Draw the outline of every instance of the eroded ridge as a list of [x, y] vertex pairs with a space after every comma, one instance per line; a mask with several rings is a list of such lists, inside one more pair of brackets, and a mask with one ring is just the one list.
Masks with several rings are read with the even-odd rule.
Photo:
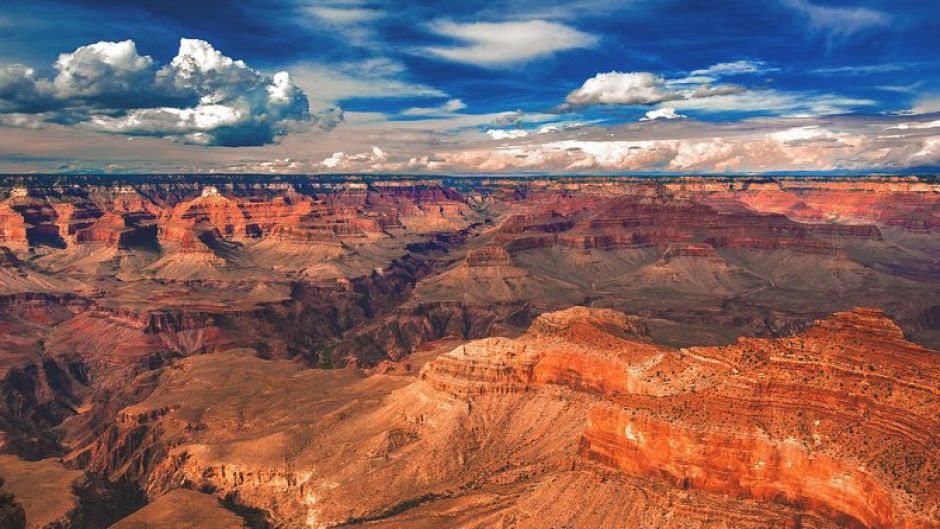
[[783, 339], [742, 339], [732, 346], [668, 350], [652, 346], [622, 331], [627, 320], [615, 313], [578, 308], [543, 316], [519, 340], [491, 339], [467, 344], [427, 365], [421, 376], [434, 387], [462, 396], [532, 390], [545, 385], [558, 385], [603, 397], [590, 408], [580, 450], [582, 456], [617, 468], [630, 475], [660, 478], [679, 488], [720, 493], [732, 498], [790, 505], [813, 512], [846, 527], [903, 528], [937, 527], [940, 497], [940, 457], [937, 353], [907, 342], [899, 328], [876, 309], [860, 309], [831, 316], [803, 334]]

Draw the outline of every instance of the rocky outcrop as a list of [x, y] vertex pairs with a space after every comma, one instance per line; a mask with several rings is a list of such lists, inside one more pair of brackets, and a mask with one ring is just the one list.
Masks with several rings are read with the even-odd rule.
[[519, 339], [491, 338], [469, 343], [427, 364], [420, 377], [438, 390], [465, 396], [520, 392], [548, 384], [565, 386], [588, 393], [612, 396], [628, 394], [664, 395], [674, 391], [662, 382], [667, 372], [676, 378], [689, 379], [702, 375], [698, 366], [691, 366], [684, 372], [676, 371], [681, 366], [675, 353], [641, 340], [646, 331], [643, 322], [612, 310], [576, 307], [562, 311], [540, 315], [532, 322], [527, 333]]
[[[411, 376], [299, 370], [295, 364], [260, 360], [246, 350], [194, 357], [146, 382], [156, 387], [143, 403], [123, 409], [113, 428], [100, 438], [88, 468], [102, 465], [108, 474], [133, 478], [155, 498], [180, 486], [210, 491], [215, 497], [267, 513], [271, 523], [302, 526], [401, 526], [430, 520], [456, 527], [493, 526], [512, 521], [521, 527], [537, 527], [548, 515], [576, 527], [595, 527], [611, 521], [639, 527], [707, 527], [930, 528], [937, 513], [936, 372], [932, 352], [907, 343], [897, 327], [877, 311], [864, 309], [835, 315], [802, 334], [780, 339], [745, 339], [731, 346], [670, 349], [648, 343], [643, 322], [615, 311], [578, 307], [537, 317], [521, 338], [489, 338], [465, 344], [426, 363], [416, 381]], [[361, 495], [362, 487], [380, 483], [374, 494]]]
[[201, 232], [208, 231], [221, 238], [239, 240], [247, 236], [245, 216], [235, 201], [221, 194], [215, 186], [206, 186], [201, 195], [193, 200], [181, 203], [164, 215], [158, 222], [158, 232], [161, 243], [179, 243], [187, 250], [195, 250], [200, 247], [197, 241]]
[[608, 315], [592, 313], [587, 320], [581, 312], [552, 314], [561, 324], [545, 325], [545, 315], [535, 321], [526, 336], [518, 340], [494, 339], [470, 343], [426, 365], [421, 377], [439, 390], [466, 396], [513, 393], [551, 384], [602, 396], [605, 402], [591, 407], [581, 449], [583, 456], [618, 468], [628, 474], [663, 479], [678, 488], [709, 491], [744, 499], [793, 505], [833, 519], [843, 527], [927, 528], [940, 512], [940, 483], [936, 478], [939, 446], [933, 432], [938, 430], [935, 353], [906, 342], [900, 329], [877, 311], [861, 309], [822, 320], [806, 334], [779, 340], [744, 340], [731, 347], [667, 351], [600, 331], [596, 320], [606, 321], [603, 327], [616, 329]]
[[194, 245], [192, 235], [207, 231], [224, 240], [242, 241], [272, 237], [276, 240], [301, 243], [310, 242], [366, 241], [387, 236], [389, 232], [419, 233], [457, 230], [465, 228], [475, 216], [455, 193], [431, 188], [410, 189], [401, 187], [364, 191], [352, 190], [312, 197], [292, 192], [265, 202], [227, 196], [213, 186], [209, 186], [195, 199], [178, 204], [159, 221], [161, 242], [184, 244], [187, 248]]
[[127, 228], [124, 218], [117, 214], [109, 212], [99, 217], [92, 223], [86, 227], [76, 230], [72, 239], [73, 244], [91, 244], [98, 243], [113, 247], [125, 247], [129, 245], [129, 239], [135, 236], [124, 229]]
[[507, 266], [511, 264], [511, 260], [509, 252], [504, 248], [500, 246], [485, 246], [469, 251], [465, 259], [467, 265], [473, 267], [500, 266]]
[[27, 230], [27, 226], [22, 216], [6, 203], [0, 203], [0, 246], [4, 246], [16, 250], [24, 250], [28, 247]]
[[[56, 215], [55, 224], [58, 229], [58, 236], [68, 245], [79, 242], [79, 232], [85, 232], [96, 223], [103, 214], [101, 210], [91, 204], [83, 203], [66, 202], [62, 203], [54, 202], [52, 206]], [[93, 229], [90, 234], [96, 233]]]

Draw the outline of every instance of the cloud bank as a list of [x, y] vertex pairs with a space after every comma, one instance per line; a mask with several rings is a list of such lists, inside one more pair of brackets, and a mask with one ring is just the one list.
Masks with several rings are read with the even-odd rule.
[[615, 71], [596, 74], [566, 96], [564, 103], [555, 108], [561, 112], [572, 112], [596, 105], [609, 106], [650, 106], [668, 104], [647, 114], [645, 120], [683, 116], [670, 116], [669, 110], [692, 110], [705, 113], [737, 112], [747, 114], [764, 114], [790, 116], [813, 116], [846, 113], [857, 109], [875, 105], [875, 101], [812, 91], [783, 91], [763, 86], [750, 88], [740, 84], [719, 82], [723, 77], [762, 73], [774, 70], [764, 62], [742, 60], [716, 64], [704, 69], [694, 70], [688, 76], [669, 78], [649, 72], [623, 72]]
[[655, 171], [752, 172], [794, 170], [861, 170], [873, 167], [894, 168], [940, 163], [940, 135], [926, 134], [915, 141], [898, 142], [892, 139], [852, 132], [842, 132], [815, 125], [807, 125], [758, 134], [737, 134], [724, 137], [667, 137], [649, 140], [577, 139], [504, 145], [494, 148], [469, 149], [457, 152], [438, 152], [426, 157], [427, 163], [414, 158], [401, 167], [416, 170], [480, 172], [527, 171], [592, 172]]

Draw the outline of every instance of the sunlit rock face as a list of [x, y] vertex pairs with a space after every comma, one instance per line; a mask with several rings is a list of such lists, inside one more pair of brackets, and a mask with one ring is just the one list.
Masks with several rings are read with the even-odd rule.
[[716, 492], [731, 498], [795, 505], [831, 518], [844, 527], [932, 527], [940, 508], [937, 476], [939, 448], [933, 434], [938, 428], [936, 385], [940, 373], [934, 352], [906, 342], [899, 328], [875, 309], [859, 309], [820, 321], [808, 333], [781, 340], [745, 340], [727, 347], [666, 351], [612, 334], [608, 329], [623, 329], [623, 320], [607, 314], [573, 310], [539, 317], [522, 339], [472, 342], [426, 365], [422, 375], [432, 386], [451, 393], [470, 396], [531, 390], [542, 385], [559, 385], [604, 397], [590, 408], [580, 450], [582, 456], [617, 468], [628, 474], [664, 480], [681, 489]]
[[[287, 526], [397, 526], [444, 521], [457, 527], [498, 526], [510, 519], [532, 528], [549, 516], [582, 528], [617, 522], [645, 527], [653, 519], [662, 527], [932, 527], [937, 513], [937, 417], [935, 353], [906, 341], [896, 326], [876, 309], [859, 309], [822, 320], [806, 333], [779, 339], [747, 339], [730, 346], [671, 349], [650, 344], [638, 319], [611, 310], [577, 307], [540, 316], [520, 338], [487, 338], [448, 349], [438, 346], [420, 372], [405, 373], [302, 370], [292, 363], [261, 360], [250, 351], [236, 350], [190, 358], [150, 382], [154, 388], [146, 399], [119, 412], [117, 422], [95, 442], [86, 456], [91, 468], [138, 481], [151, 497], [159, 498], [182, 483], [269, 513], [272, 520]], [[588, 512], [575, 508], [569, 495], [579, 490], [597, 504]]]
[[665, 401], [625, 400], [623, 404], [595, 408], [591, 412], [582, 453], [632, 473], [661, 476], [682, 487], [699, 488], [762, 501], [779, 501], [808, 506], [841, 518], [848, 527], [930, 527], [937, 514], [937, 457], [937, 443], [928, 432], [937, 431], [936, 399], [930, 386], [938, 374], [935, 353], [905, 342], [899, 329], [877, 311], [860, 309], [821, 321], [807, 334], [775, 342], [749, 340], [723, 350], [696, 348], [692, 353], [717, 360], [726, 359], [733, 367], [732, 373], [704, 391]]
[[0, 244], [9, 248], [19, 250], [23, 250], [28, 246], [28, 242], [26, 228], [26, 224], [22, 216], [15, 211], [9, 204], [4, 203], [0, 205]]

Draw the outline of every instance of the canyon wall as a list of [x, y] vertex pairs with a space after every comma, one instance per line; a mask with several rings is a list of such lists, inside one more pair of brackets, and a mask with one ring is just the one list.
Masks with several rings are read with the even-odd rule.
[[88, 478], [78, 485], [75, 528], [128, 515], [103, 507], [120, 499], [135, 509], [150, 501], [140, 519], [175, 519], [174, 504], [233, 514], [248, 526], [319, 527], [543, 527], [547, 516], [569, 527], [912, 528], [938, 527], [937, 355], [940, 327], [935, 299], [940, 295], [940, 188], [934, 180], [912, 178], [438, 178], [286, 177], [277, 181], [248, 176], [75, 177], [74, 184], [40, 177], [0, 177], [0, 451], [42, 464], [56, 458]]

